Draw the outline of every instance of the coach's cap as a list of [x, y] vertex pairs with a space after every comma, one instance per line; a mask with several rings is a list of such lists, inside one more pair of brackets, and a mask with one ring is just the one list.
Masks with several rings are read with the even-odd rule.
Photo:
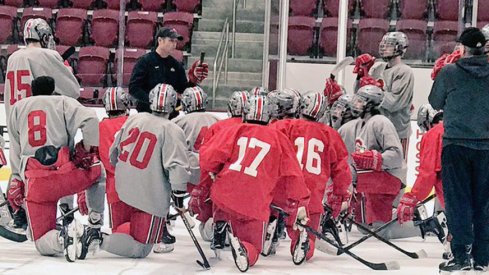
[[176, 29], [172, 28], [161, 28], [158, 32], [156, 36], [156, 37], [160, 37], [164, 38], [168, 37], [173, 39], [177, 39], [180, 41], [184, 40], [183, 39], [183, 36], [177, 33]]
[[470, 48], [480, 48], [484, 46], [485, 46], [487, 40], [486, 39], [483, 33], [477, 28], [473, 27], [468, 27], [470, 28], [465, 29], [462, 33], [457, 41], [459, 42], [463, 45]]

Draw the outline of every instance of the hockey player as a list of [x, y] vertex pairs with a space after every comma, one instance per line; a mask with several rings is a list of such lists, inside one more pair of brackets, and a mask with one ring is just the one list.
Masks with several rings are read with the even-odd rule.
[[331, 127], [337, 130], [343, 125], [352, 120], [356, 118], [357, 117], [354, 117], [351, 111], [349, 102], [351, 101], [351, 96], [346, 94], [341, 96], [338, 100], [334, 102], [330, 109], [330, 113], [332, 125]]
[[[291, 144], [285, 135], [274, 129], [266, 126], [270, 118], [271, 107], [267, 97], [263, 96], [251, 96], [245, 108], [244, 123], [230, 127], [220, 132], [200, 148], [200, 163], [203, 171], [210, 171], [211, 175], [214, 180], [211, 187], [211, 199], [216, 209], [214, 213], [215, 230], [213, 241], [215, 249], [223, 249], [227, 231], [228, 231], [233, 255], [237, 268], [243, 272], [255, 264], [262, 249], [266, 226], [270, 216], [270, 206], [272, 202], [292, 215], [289, 221], [291, 226], [296, 222], [305, 223], [307, 218], [306, 207], [310, 193], [305, 184], [304, 179]], [[295, 246], [293, 259], [297, 263], [304, 261], [307, 250], [307, 244], [298, 242]]]
[[55, 93], [68, 96], [74, 98], [78, 98], [80, 93], [80, 87], [77, 80], [71, 71], [65, 66], [59, 53], [55, 51], [54, 38], [51, 28], [45, 20], [40, 18], [34, 18], [26, 21], [23, 34], [26, 48], [17, 50], [8, 59], [6, 73], [4, 92], [4, 96], [6, 115], [8, 120], [10, 108], [20, 99], [31, 96], [31, 84], [32, 80], [40, 76], [51, 76], [55, 81]]
[[122, 224], [118, 226], [116, 232], [107, 236], [94, 231], [87, 231], [88, 238], [84, 238], [84, 247], [88, 247], [94, 240], [100, 241], [100, 248], [108, 252], [121, 256], [135, 258], [144, 258], [151, 252], [153, 245], [161, 240], [165, 219], [169, 210], [171, 195], [177, 208], [183, 208], [183, 197], [186, 192], [186, 187], [189, 177], [189, 164], [186, 149], [185, 136], [182, 130], [168, 119], [169, 114], [174, 111], [177, 99], [176, 91], [168, 84], [158, 84], [150, 92], [150, 106], [152, 113], [143, 112], [128, 117], [121, 129], [117, 134], [110, 150], [110, 161], [115, 167], [115, 189], [121, 201], [119, 206], [124, 209], [120, 218]]
[[285, 89], [277, 91], [272, 91], [268, 96], [270, 103], [273, 109], [272, 116], [272, 123], [277, 120], [286, 119], [293, 119], [298, 118], [299, 114], [299, 109], [301, 98], [300, 92], [294, 89], [285, 88]]
[[253, 88], [249, 91], [250, 96], [255, 96], [262, 95], [266, 96], [269, 92], [265, 87], [258, 86]]
[[[210, 187], [212, 183], [210, 176], [207, 171], [201, 171], [200, 180], [199, 184], [193, 188], [190, 194], [191, 196], [189, 203], [189, 208], [193, 214], [198, 214], [197, 218], [201, 223], [199, 226], [199, 230], [202, 237], [205, 241], [211, 241], [213, 237], [212, 203], [209, 197], [210, 195]], [[241, 124], [242, 122], [243, 109], [249, 97], [248, 92], [244, 91], [234, 91], [228, 102], [228, 113], [231, 117], [230, 118], [218, 121], [210, 126], [204, 138], [203, 143], [211, 139], [214, 135], [218, 134], [222, 130], [237, 124]]]
[[[32, 83], [33, 91], [33, 97], [23, 99], [15, 104], [12, 109], [8, 124], [10, 139], [10, 158], [12, 173], [12, 179], [9, 186], [8, 199], [12, 208], [17, 211], [21, 208], [24, 201], [28, 219], [31, 238], [35, 243], [37, 249], [41, 255], [55, 255], [64, 251], [67, 261], [75, 261], [79, 256], [81, 246], [79, 239], [83, 233], [83, 226], [76, 220], [69, 224], [65, 224], [61, 230], [56, 230], [56, 217], [57, 203], [60, 198], [82, 191], [93, 185], [100, 176], [101, 170], [100, 164], [93, 164], [97, 159], [97, 149], [99, 140], [98, 119], [94, 111], [83, 106], [74, 99], [64, 96], [52, 95], [55, 85], [52, 77], [38, 77]], [[73, 157], [70, 149], [74, 142], [73, 138], [79, 128], [82, 132], [84, 140], [76, 145]]]
[[[350, 198], [350, 194], [348, 190], [352, 179], [348, 161], [348, 152], [339, 134], [330, 127], [316, 121], [322, 117], [327, 105], [327, 100], [321, 93], [309, 92], [304, 95], [300, 107], [300, 119], [288, 121], [282, 120], [275, 123], [270, 126], [279, 130], [286, 135], [295, 146], [296, 154], [302, 170], [306, 184], [311, 193], [311, 197], [307, 208], [310, 219], [308, 223], [313, 229], [318, 230], [320, 225], [321, 215], [324, 211], [322, 202], [326, 189], [326, 185], [330, 176], [332, 179], [332, 191], [328, 195], [328, 204], [333, 210], [333, 215], [336, 219], [340, 212], [343, 203], [347, 203]], [[315, 241], [315, 236], [309, 233], [309, 250], [307, 254], [306, 260], [308, 260], [314, 255]], [[291, 239], [291, 250], [299, 237], [299, 233], [288, 227], [288, 232]]]
[[409, 143], [409, 137], [411, 132], [410, 119], [413, 98], [414, 82], [414, 75], [412, 69], [407, 65], [402, 62], [402, 57], [406, 51], [408, 46], [408, 38], [403, 32], [389, 32], [383, 36], [379, 46], [379, 54], [385, 62], [377, 62], [370, 70], [370, 76], [376, 79], [380, 79], [385, 83], [383, 89], [385, 92], [384, 99], [379, 108], [380, 112], [390, 120], [396, 128], [396, 130], [401, 142], [403, 150], [402, 152], [405, 160], [407, 157], [407, 151]]
[[489, 28], [489, 24], [486, 24], [481, 30], [481, 31], [484, 35], [486, 39], [488, 42], [486, 42], [485, 47], [485, 54], [488, 55], [489, 55]]
[[328, 101], [328, 107], [322, 118], [318, 121], [329, 126], [332, 126], [331, 115], [330, 113], [332, 105], [343, 95], [347, 93], [343, 87], [337, 83], [334, 79], [330, 78], [328, 78], [325, 83], [325, 87], [323, 93], [325, 97]]
[[[380, 113], [379, 109], [385, 93], [376, 86], [368, 85], [359, 89], [350, 102], [352, 113], [360, 117], [343, 125], [339, 131], [351, 156], [351, 162], [354, 168], [354, 180], [356, 179], [357, 200], [362, 200], [362, 208], [366, 211], [362, 211], [357, 207], [355, 211], [356, 219], [369, 225], [383, 223], [390, 221], [392, 216], [392, 205], [394, 200], [399, 193], [406, 181], [405, 164], [403, 160], [402, 149], [396, 130], [392, 122]], [[362, 217], [360, 213], [366, 213]]]

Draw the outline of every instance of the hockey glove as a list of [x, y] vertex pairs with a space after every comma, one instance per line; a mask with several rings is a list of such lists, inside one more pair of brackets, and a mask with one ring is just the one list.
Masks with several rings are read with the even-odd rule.
[[88, 209], [86, 199], [86, 192], [84, 191], [80, 191], [82, 192], [77, 193], [77, 202], [79, 209], [80, 214], [83, 215], [88, 215]]
[[330, 106], [344, 93], [342, 88], [341, 87], [336, 81], [330, 78], [328, 78], [325, 83], [324, 96], [326, 96], [327, 97], [329, 106]]
[[0, 146], [0, 168], [7, 164], [7, 160], [6, 160], [3, 149]]
[[208, 65], [209, 64], [205, 63], [200, 64], [200, 60], [196, 60], [192, 65], [188, 73], [189, 81], [192, 83], [196, 84], [200, 84], [203, 80], [207, 78], [208, 74]]
[[90, 150], [87, 151], [84, 146], [82, 141], [81, 141], [77, 143], [75, 147], [75, 151], [73, 157], [73, 163], [74, 163], [76, 167], [83, 169], [87, 169], [91, 167], [94, 163], [98, 161], [98, 147], [94, 146], [91, 146]]
[[[293, 227], [294, 231], [298, 229], [297, 223], [299, 223], [303, 225], [306, 225], [309, 219], [308, 218], [306, 208], [303, 206], [302, 206], [297, 209], [297, 211], [295, 221]], [[302, 228], [298, 228], [301, 229], [302, 231]]]
[[327, 203], [332, 210], [332, 215], [334, 219], [337, 219], [341, 212], [349, 209], [348, 208], [348, 207], [351, 196], [352, 195], [348, 193], [346, 194], [335, 194], [331, 192], [327, 194]]
[[405, 193], [401, 199], [399, 204], [397, 208], [397, 212], [398, 222], [401, 224], [406, 223], [404, 222], [412, 221], [414, 217], [414, 211], [417, 204], [419, 200], [411, 193]]
[[381, 79], [379, 79], [377, 80], [369, 76], [365, 76], [361, 78], [359, 84], [359, 88], [360, 88], [367, 85], [373, 85], [379, 87], [380, 89], [384, 89], [384, 81]]
[[12, 179], [9, 186], [7, 194], [7, 199], [15, 213], [20, 210], [25, 198], [25, 189], [23, 181], [16, 179]]
[[376, 59], [372, 56], [369, 54], [363, 54], [359, 56], [358, 56], [355, 61], [355, 66], [352, 73], [356, 73], [359, 77], [367, 76], [370, 69], [374, 64]]
[[192, 191], [190, 195], [189, 205], [188, 207], [192, 214], [199, 214], [206, 211], [206, 202], [209, 198], [210, 194], [210, 189], [206, 187], [203, 187], [199, 185], [197, 185]]
[[182, 191], [174, 190], [176, 191], [172, 191], [172, 199], [175, 205], [175, 209], [176, 207], [179, 211], [183, 211], [185, 210], [184, 203], [184, 198], [187, 193], [186, 191]]
[[360, 170], [367, 170], [372, 169], [376, 171], [382, 171], [382, 154], [379, 152], [375, 150], [367, 150], [363, 152], [356, 152], [352, 153], [352, 157], [356, 168]]

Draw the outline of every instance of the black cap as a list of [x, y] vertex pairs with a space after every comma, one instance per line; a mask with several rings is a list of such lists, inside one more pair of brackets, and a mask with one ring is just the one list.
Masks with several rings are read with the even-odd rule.
[[177, 39], [180, 41], [184, 40], [183, 39], [183, 36], [177, 33], [176, 29], [174, 28], [161, 28], [157, 33], [156, 38], [160, 37], [164, 38], [168, 37], [173, 39]]
[[483, 33], [477, 28], [473, 27], [468, 27], [470, 28], [465, 29], [462, 33], [457, 41], [458, 42], [459, 42], [463, 45], [470, 48], [480, 48], [484, 46], [485, 46], [487, 40], [486, 39]]

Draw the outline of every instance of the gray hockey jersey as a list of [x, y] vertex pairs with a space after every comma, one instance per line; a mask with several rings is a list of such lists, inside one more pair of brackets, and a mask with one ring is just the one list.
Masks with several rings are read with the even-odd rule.
[[198, 145], [195, 149], [195, 143], [198, 138], [202, 139], [205, 134], [206, 129], [219, 120], [213, 115], [209, 113], [203, 112], [193, 112], [183, 116], [175, 117], [172, 121], [180, 127], [184, 132], [188, 142], [191, 150], [198, 153]]
[[121, 200], [127, 204], [150, 214], [161, 217], [165, 217], [169, 211], [171, 190], [186, 191], [186, 185], [189, 179], [189, 163], [184, 132], [176, 124], [165, 118], [148, 113], [139, 113], [129, 117], [121, 129], [116, 135], [115, 140], [110, 150], [110, 161], [115, 167], [115, 174], [116, 190]]
[[[402, 147], [395, 128], [391, 121], [383, 115], [375, 115], [366, 121], [360, 118], [350, 121], [343, 125], [338, 131], [346, 145], [347, 149], [350, 154], [349, 161], [352, 163], [351, 155], [359, 146], [366, 150], [376, 150], [382, 153], [382, 157], [383, 161], [382, 166], [383, 170], [400, 179], [403, 184], [406, 184], [406, 165], [403, 158]], [[355, 169], [351, 169], [353, 173]]]
[[392, 121], [400, 138], [409, 138], [411, 131], [410, 120], [413, 97], [414, 85], [414, 75], [412, 69], [408, 65], [401, 63], [391, 68], [386, 68], [388, 63], [380, 62], [371, 68], [370, 75], [375, 78], [384, 80], [384, 89], [385, 93], [383, 102], [380, 106], [380, 112]]
[[95, 111], [82, 105], [77, 100], [65, 96], [54, 95], [50, 96], [36, 96], [23, 99], [17, 102], [11, 110], [11, 115], [8, 121], [8, 125], [10, 141], [10, 159], [12, 172], [12, 176], [24, 180], [23, 172], [28, 158], [34, 155], [36, 150], [43, 146], [50, 145], [57, 147], [68, 146], [72, 147], [74, 143], [74, 138], [78, 129], [82, 131], [84, 143], [93, 146], [98, 146], [99, 142], [99, 122]]
[[31, 95], [31, 83], [34, 78], [41, 76], [51, 76], [55, 81], [55, 94], [68, 96], [77, 99], [80, 94], [80, 87], [78, 82], [73, 74], [64, 64], [61, 56], [57, 51], [49, 49], [34, 47], [26, 47], [28, 48], [16, 50], [8, 59], [4, 90], [4, 97], [7, 120], [8, 118], [10, 109], [15, 102]]

